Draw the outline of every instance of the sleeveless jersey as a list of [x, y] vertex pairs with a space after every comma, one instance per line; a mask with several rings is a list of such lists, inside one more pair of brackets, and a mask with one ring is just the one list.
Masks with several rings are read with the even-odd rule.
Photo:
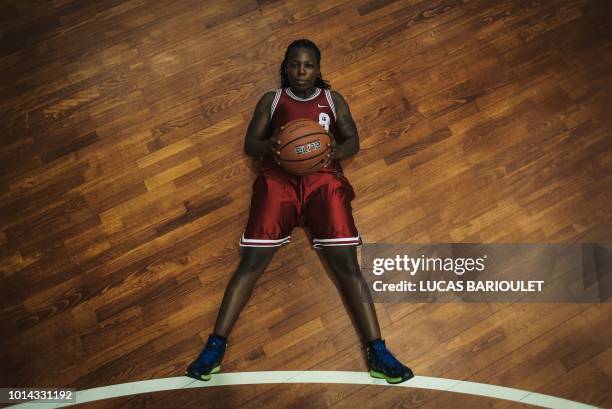
[[[299, 97], [292, 92], [290, 88], [278, 89], [271, 106], [270, 113], [272, 131], [296, 119], [309, 119], [317, 122], [332, 134], [336, 135], [336, 112], [331, 93], [328, 89], [323, 89], [317, 87], [312, 95], [306, 98]], [[263, 168], [266, 169], [278, 166], [271, 155], [266, 155], [263, 159]], [[338, 171], [342, 171], [339, 161], [333, 160], [327, 168]]]

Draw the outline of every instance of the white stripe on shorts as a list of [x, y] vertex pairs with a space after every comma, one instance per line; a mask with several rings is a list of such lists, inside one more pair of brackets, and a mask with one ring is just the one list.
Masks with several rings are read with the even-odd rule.
[[319, 249], [323, 247], [329, 246], [333, 246], [352, 245], [360, 246], [362, 242], [360, 236], [355, 237], [344, 238], [322, 239], [313, 239], [313, 246], [315, 249]]
[[239, 245], [242, 247], [275, 247], [280, 246], [286, 243], [290, 242], [290, 236], [280, 239], [276, 240], [262, 239], [246, 239], [243, 234], [240, 240]]

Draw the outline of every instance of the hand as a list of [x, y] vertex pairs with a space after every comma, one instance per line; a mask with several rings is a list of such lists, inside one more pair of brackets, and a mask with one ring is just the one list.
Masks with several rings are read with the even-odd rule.
[[328, 131], [326, 133], [329, 135], [330, 139], [330, 143], [326, 144], [329, 149], [328, 153], [324, 156], [326, 156], [326, 162], [324, 166], [322, 167], [326, 167], [333, 161], [331, 160], [335, 159], [336, 149], [337, 146], [334, 138], [332, 133]]
[[281, 164], [280, 163], [278, 159], [280, 152], [279, 147], [280, 149], [281, 142], [278, 138], [278, 135], [284, 130], [284, 126], [280, 126], [282, 127], [277, 128], [274, 132], [270, 139], [271, 144], [271, 148], [270, 148], [275, 161], [279, 166]]

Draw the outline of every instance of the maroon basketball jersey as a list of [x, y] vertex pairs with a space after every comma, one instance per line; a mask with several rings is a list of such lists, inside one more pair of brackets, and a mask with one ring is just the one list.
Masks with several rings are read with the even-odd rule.
[[276, 90], [275, 97], [271, 106], [271, 121], [273, 129], [275, 129], [297, 119], [309, 119], [317, 122], [327, 130], [335, 134], [335, 127], [336, 115], [334, 106], [330, 91], [326, 89], [316, 88], [314, 94], [307, 98], [300, 98], [293, 93], [290, 88]]
[[[276, 129], [296, 119], [309, 119], [317, 122], [327, 130], [335, 135], [336, 131], [335, 125], [336, 119], [336, 113], [332, 98], [331, 93], [328, 89], [315, 88], [315, 92], [310, 96], [306, 98], [301, 98], [294, 94], [290, 88], [286, 88], [277, 90], [270, 109], [271, 126], [272, 130]], [[266, 156], [263, 162], [264, 168], [277, 166], [271, 156]], [[333, 160], [329, 167], [341, 171], [340, 162]]]

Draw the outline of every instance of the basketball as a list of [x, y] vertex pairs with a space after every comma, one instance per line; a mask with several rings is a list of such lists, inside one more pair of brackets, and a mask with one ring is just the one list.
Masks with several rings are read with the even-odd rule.
[[285, 124], [283, 131], [276, 137], [280, 143], [278, 149], [280, 153], [277, 158], [283, 168], [291, 173], [298, 174], [305, 174], [317, 171], [325, 165], [327, 160], [326, 156], [329, 152], [330, 137], [319, 123], [306, 119], [298, 119]]

